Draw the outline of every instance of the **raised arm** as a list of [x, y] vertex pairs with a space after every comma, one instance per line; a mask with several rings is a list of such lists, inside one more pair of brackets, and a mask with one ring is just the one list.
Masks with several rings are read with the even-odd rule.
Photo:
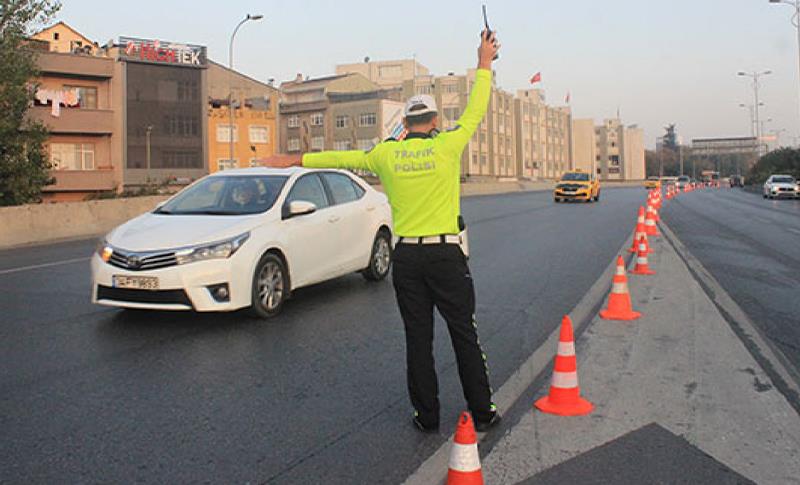
[[457, 122], [457, 128], [447, 133], [448, 141], [452, 140], [453, 151], [461, 152], [475, 132], [486, 114], [491, 95], [492, 71], [492, 63], [499, 50], [500, 46], [497, 42], [494, 32], [483, 31], [481, 35], [481, 43], [478, 50], [478, 67], [474, 84], [471, 91], [469, 100], [464, 112]]
[[268, 167], [279, 168], [286, 168], [296, 166], [303, 166], [311, 168], [332, 168], [355, 169], [371, 169], [369, 165], [368, 154], [363, 151], [357, 150], [352, 151], [330, 151], [292, 155], [273, 155], [261, 160], [262, 164]]

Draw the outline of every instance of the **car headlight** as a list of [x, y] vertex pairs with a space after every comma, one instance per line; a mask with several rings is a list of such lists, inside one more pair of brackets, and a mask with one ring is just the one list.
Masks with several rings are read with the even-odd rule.
[[233, 255], [250, 237], [250, 233], [248, 232], [230, 239], [204, 245], [186, 248], [180, 250], [175, 253], [178, 265], [188, 264], [194, 262], [215, 259], [226, 259]]
[[104, 238], [97, 243], [96, 252], [104, 262], [108, 262], [113, 254], [113, 247], [108, 244], [107, 240]]

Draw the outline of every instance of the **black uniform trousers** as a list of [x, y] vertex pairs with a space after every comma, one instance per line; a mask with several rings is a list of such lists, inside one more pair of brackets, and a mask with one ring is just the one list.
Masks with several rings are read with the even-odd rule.
[[434, 306], [438, 309], [447, 324], [456, 357], [461, 384], [468, 407], [476, 421], [489, 421], [493, 416], [495, 407], [491, 401], [491, 389], [488, 382], [486, 358], [480, 347], [475, 319], [475, 298], [473, 282], [465, 257], [459, 246], [454, 244], [408, 244], [400, 242], [396, 247], [393, 256], [393, 281], [399, 308], [405, 326], [408, 388], [411, 401], [419, 419], [425, 426], [439, 426], [438, 384], [433, 354], [434, 320]]

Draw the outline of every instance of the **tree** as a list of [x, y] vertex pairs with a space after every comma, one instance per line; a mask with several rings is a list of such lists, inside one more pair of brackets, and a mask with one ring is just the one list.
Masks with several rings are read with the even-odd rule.
[[41, 189], [52, 182], [49, 172], [50, 167], [43, 146], [47, 138], [47, 131], [43, 125], [27, 119], [26, 114], [33, 101], [34, 90], [31, 84], [37, 75], [35, 52], [28, 48], [28, 35], [33, 27], [49, 20], [60, 9], [60, 2], [51, 0], [0, 0], [0, 205], [15, 205], [39, 201], [41, 197]]
[[770, 175], [775, 174], [790, 175], [800, 180], [800, 150], [789, 148], [783, 148], [775, 150], [760, 158], [758, 162], [751, 168], [747, 178], [748, 183], [753, 184], [763, 184]]

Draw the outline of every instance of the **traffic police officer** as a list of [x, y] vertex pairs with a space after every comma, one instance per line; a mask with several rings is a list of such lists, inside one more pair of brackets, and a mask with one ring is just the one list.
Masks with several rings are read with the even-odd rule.
[[368, 170], [379, 176], [392, 208], [395, 235], [399, 238], [393, 257], [393, 281], [406, 336], [408, 390], [415, 411], [413, 422], [423, 432], [437, 432], [439, 427], [438, 386], [433, 354], [434, 316], [433, 311], [435, 306], [447, 323], [456, 356], [463, 391], [478, 431], [485, 431], [498, 422], [500, 417], [492, 401], [485, 357], [477, 335], [474, 288], [466, 258], [460, 247], [460, 168], [462, 153], [484, 117], [491, 96], [492, 64], [499, 49], [493, 32], [484, 31], [478, 51], [479, 63], [469, 101], [455, 129], [438, 134], [438, 113], [434, 99], [426, 95], [413, 96], [408, 101], [404, 111], [407, 136], [401, 141], [390, 139], [377, 145], [370, 151], [336, 151], [306, 154], [301, 157], [279, 155], [266, 159], [267, 165], [282, 167], [301, 164], [311, 168], [340, 168]]

